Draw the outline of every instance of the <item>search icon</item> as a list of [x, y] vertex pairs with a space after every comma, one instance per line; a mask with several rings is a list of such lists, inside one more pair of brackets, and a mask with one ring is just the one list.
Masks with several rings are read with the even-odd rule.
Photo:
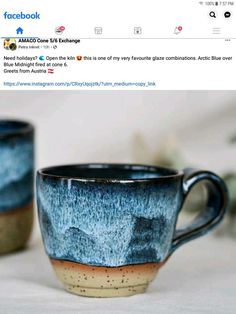
[[209, 14], [210, 17], [212, 18], [216, 18], [216, 13], [213, 11], [212, 10]]

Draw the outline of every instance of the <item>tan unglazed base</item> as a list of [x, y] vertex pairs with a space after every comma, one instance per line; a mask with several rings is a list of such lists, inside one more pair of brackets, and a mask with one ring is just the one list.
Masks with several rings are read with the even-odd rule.
[[14, 209], [8, 212], [4, 213], [0, 213], [0, 254], [4, 254], [23, 248], [26, 244], [28, 240], [31, 233], [33, 221], [33, 203], [31, 203], [21, 208]]
[[130, 286], [126, 287], [114, 288], [83, 288], [85, 287], [67, 285], [65, 284], [64, 286], [67, 291], [71, 293], [87, 297], [97, 297], [101, 298], [116, 297], [121, 297], [132, 296], [132, 295], [144, 293], [146, 290], [148, 285]]
[[151, 263], [139, 264], [116, 267], [110, 267], [90, 266], [78, 263], [62, 260], [50, 259], [50, 260], [58, 278], [63, 284], [67, 291], [78, 295], [90, 297], [120, 297], [129, 296], [145, 292], [148, 285], [155, 277], [159, 269], [164, 263]]

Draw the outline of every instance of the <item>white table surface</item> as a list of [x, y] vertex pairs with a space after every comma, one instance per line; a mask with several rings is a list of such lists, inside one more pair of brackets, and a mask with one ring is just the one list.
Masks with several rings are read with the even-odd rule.
[[58, 313], [94, 313], [98, 314], [113, 313], [175, 313], [209, 313], [236, 314], [236, 240], [208, 235], [180, 248], [171, 258], [158, 275], [156, 279], [150, 286], [146, 294], [124, 298], [98, 299], [75, 296], [64, 291], [62, 286], [57, 280], [42, 247], [41, 241], [38, 236], [32, 241], [27, 250], [0, 257], [0, 314], [6, 314], [15, 313], [19, 314]]

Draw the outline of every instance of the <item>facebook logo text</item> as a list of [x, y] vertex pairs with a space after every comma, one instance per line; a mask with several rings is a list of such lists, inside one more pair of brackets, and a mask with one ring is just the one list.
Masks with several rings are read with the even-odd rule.
[[32, 13], [22, 13], [24, 12], [16, 13], [12, 13], [4, 12], [3, 17], [4, 15], [4, 19], [32, 19], [37, 20], [35, 19], [40, 19], [40, 14], [38, 12]]

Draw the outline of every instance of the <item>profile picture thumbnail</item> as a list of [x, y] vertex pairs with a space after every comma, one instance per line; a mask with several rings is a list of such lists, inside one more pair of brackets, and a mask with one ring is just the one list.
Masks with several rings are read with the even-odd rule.
[[15, 38], [5, 38], [4, 41], [4, 49], [13, 51], [17, 49], [17, 45], [16, 40]]

